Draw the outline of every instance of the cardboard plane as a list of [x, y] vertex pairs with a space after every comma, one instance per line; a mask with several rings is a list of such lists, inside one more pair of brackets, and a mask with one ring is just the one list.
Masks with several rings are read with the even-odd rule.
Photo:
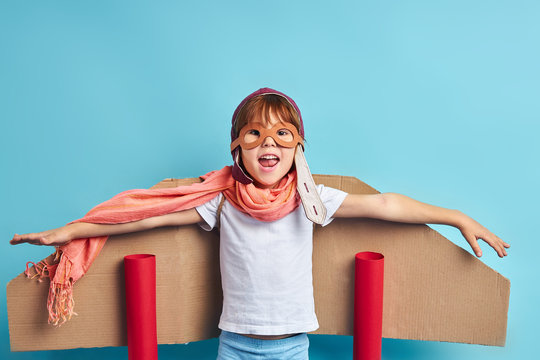
[[[501, 346], [505, 345], [510, 286], [509, 280], [487, 266], [470, 253], [454, 244], [426, 225], [406, 224], [366, 219], [337, 219], [325, 227], [316, 226], [314, 233], [313, 275], [316, 312], [320, 325], [315, 334], [353, 335], [354, 254], [363, 251], [379, 252], [385, 255], [383, 321], [383, 337], [390, 338], [442, 341]], [[218, 322], [221, 311], [222, 299], [219, 265], [219, 235], [217, 231], [207, 232], [194, 225], [177, 227], [169, 227], [111, 237], [86, 275], [75, 284], [74, 292], [76, 316], [60, 327], [48, 325], [46, 304], [49, 282], [30, 281], [22, 273], [8, 283], [7, 300], [11, 351], [23, 351], [114, 346], [127, 346], [124, 288], [123, 257], [128, 254], [147, 253], [156, 254], [158, 344], [184, 343], [208, 339], [219, 335]], [[365, 194], [378, 193], [375, 189], [353, 177], [324, 175], [314, 175], [315, 182], [351, 193]], [[201, 181], [194, 179], [165, 179], [153, 188], [173, 187]]]

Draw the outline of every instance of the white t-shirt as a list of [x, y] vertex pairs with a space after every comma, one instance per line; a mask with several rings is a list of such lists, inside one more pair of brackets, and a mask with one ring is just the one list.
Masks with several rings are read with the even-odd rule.
[[[307, 219], [302, 205], [281, 219], [271, 222], [263, 222], [241, 212], [225, 201], [221, 210], [220, 229], [220, 264], [223, 292], [223, 307], [219, 325], [220, 329], [241, 334], [276, 335], [309, 332], [317, 329], [319, 325], [315, 314], [313, 294], [312, 267], [313, 223]], [[318, 184], [317, 189], [327, 210], [327, 217], [323, 226], [333, 221], [332, 217], [348, 193]], [[221, 194], [212, 200], [196, 208], [205, 222], [200, 225], [209, 232], [216, 224], [217, 210], [223, 195]]]

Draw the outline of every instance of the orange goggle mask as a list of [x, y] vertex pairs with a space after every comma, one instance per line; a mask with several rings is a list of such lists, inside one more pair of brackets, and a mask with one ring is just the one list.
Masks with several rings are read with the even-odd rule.
[[279, 122], [269, 129], [265, 127], [259, 122], [247, 123], [240, 131], [238, 138], [231, 143], [231, 152], [238, 146], [245, 150], [250, 150], [262, 144], [267, 137], [271, 137], [278, 145], [288, 148], [295, 148], [299, 144], [304, 145], [303, 140], [299, 134], [295, 126], [289, 123], [285, 123]]

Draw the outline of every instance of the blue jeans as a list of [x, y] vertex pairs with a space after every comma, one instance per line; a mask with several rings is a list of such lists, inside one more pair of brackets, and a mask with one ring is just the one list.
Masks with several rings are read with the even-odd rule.
[[222, 331], [219, 340], [219, 344], [217, 360], [257, 360], [261, 359], [270, 360], [308, 360], [308, 354], [309, 340], [306, 333], [300, 334], [286, 338], [277, 340], [264, 340], [256, 339], [230, 332]]

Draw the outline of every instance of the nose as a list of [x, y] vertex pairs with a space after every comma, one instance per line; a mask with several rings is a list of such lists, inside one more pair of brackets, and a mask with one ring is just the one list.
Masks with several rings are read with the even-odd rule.
[[263, 148], [264, 147], [276, 146], [277, 145], [275, 141], [272, 137], [268, 136], [264, 139], [264, 140], [262, 144]]

